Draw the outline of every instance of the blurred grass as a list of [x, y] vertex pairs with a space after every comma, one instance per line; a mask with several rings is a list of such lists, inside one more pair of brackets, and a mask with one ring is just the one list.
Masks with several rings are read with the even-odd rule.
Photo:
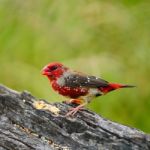
[[95, 99], [88, 107], [100, 114], [112, 120], [135, 127], [147, 132], [150, 132], [150, 121], [149, 117], [150, 111], [150, 89], [149, 85], [150, 67], [150, 29], [149, 31], [150, 23], [150, 2], [146, 0], [125, 0], [121, 1], [85, 0], [82, 1], [78, 0], [66, 1], [68, 0], [47, 0], [39, 1], [41, 0], [32, 1], [28, 0], [24, 1], [16, 0], [0, 0], [0, 66], [1, 70], [0, 75], [0, 82], [10, 87], [20, 91], [25, 89], [30, 91], [36, 96], [40, 98], [44, 98], [50, 101], [61, 101], [63, 98], [52, 91], [46, 78], [42, 77], [40, 71], [48, 62], [59, 61], [74, 69], [91, 74], [99, 76], [109, 81], [134, 84], [138, 87], [134, 89], [126, 89], [114, 92], [102, 97]]

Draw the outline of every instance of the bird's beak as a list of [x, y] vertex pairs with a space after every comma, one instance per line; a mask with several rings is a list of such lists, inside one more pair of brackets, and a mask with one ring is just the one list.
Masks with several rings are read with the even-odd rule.
[[41, 72], [43, 76], [44, 75], [50, 75], [52, 73], [49, 72], [49, 68], [48, 67], [44, 67]]

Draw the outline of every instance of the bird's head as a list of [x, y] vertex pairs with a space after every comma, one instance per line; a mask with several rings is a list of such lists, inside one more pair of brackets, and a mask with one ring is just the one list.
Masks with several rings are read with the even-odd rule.
[[52, 82], [52, 80], [56, 80], [58, 78], [62, 75], [63, 75], [63, 74], [68, 68], [63, 66], [62, 64], [57, 62], [52, 62], [54, 63], [50, 63], [43, 68], [42, 71], [42, 75], [46, 75]]

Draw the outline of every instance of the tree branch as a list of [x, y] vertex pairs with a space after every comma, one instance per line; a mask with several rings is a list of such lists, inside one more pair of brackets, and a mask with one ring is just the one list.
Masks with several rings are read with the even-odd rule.
[[136, 129], [132, 128], [113, 122], [102, 117], [88, 110], [84, 110], [79, 112], [73, 117], [65, 117], [65, 115], [71, 106], [64, 103], [57, 103], [51, 104], [43, 100], [37, 101], [38, 99], [34, 97], [29, 93], [25, 91], [21, 93], [10, 89], [0, 84], [0, 149], [5, 150], [10, 150], [14, 149], [19, 150], [25, 149], [50, 150], [56, 149], [63, 150], [105, 150], [109, 149], [114, 150], [150, 150], [150, 135]]

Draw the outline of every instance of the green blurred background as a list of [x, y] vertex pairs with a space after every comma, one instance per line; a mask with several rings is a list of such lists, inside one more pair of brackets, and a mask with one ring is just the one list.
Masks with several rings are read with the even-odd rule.
[[60, 101], [65, 99], [53, 92], [49, 85], [48, 79], [41, 75], [41, 68], [50, 62], [59, 61], [72, 68], [93, 75], [100, 76], [108, 81], [124, 83], [129, 83], [137, 85], [137, 88], [131, 89], [121, 89], [123, 90], [113, 92], [105, 96], [95, 99], [88, 107], [92, 110], [114, 121], [134, 127], [138, 128], [146, 132], [150, 132], [150, 88], [149, 84], [150, 74], [150, 1], [146, 0], [61, 0], [28, 0], [24, 1], [20, 0], [0, 0], [0, 66], [1, 70], [0, 75], [0, 83], [4, 84], [19, 91], [26, 90], [30, 91], [32, 94], [40, 98], [44, 98], [50, 101]]

